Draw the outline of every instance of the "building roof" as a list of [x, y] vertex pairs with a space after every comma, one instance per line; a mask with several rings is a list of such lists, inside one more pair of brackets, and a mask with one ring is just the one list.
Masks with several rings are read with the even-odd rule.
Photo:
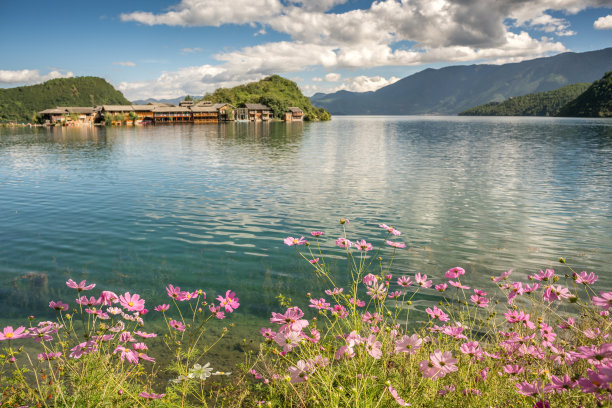
[[46, 114], [64, 114], [68, 113], [65, 109], [53, 108], [49, 109], [47, 109], [39, 112], [37, 113], [43, 115]]
[[263, 110], [268, 111], [272, 110], [267, 106], [262, 104], [251, 104], [247, 103], [246, 105], [245, 103], [245, 107], [250, 110]]
[[71, 113], [84, 114], [93, 114], [95, 108], [91, 107], [57, 107], [57, 109], [60, 109], [65, 110]]
[[225, 106], [229, 106], [233, 108], [235, 108], [234, 106], [228, 103], [216, 103], [212, 105], [217, 109], [219, 109]]
[[288, 110], [293, 113], [303, 113], [303, 111], [298, 107], [289, 107]]
[[134, 111], [132, 105], [102, 105], [101, 109], [105, 111], [116, 112], [125, 112]]
[[195, 104], [196, 107], [208, 106], [212, 106], [213, 105], [211, 101], [207, 100], [202, 100]]
[[154, 108], [152, 105], [132, 105], [133, 110], [142, 112], [143, 111], [150, 111], [152, 112]]
[[173, 106], [171, 107], [159, 106], [155, 106], [152, 111], [156, 113], [177, 113], [182, 112], [186, 113], [190, 112], [190, 109], [186, 107], [177, 107]]
[[167, 107], [173, 107], [176, 106], [170, 103], [154, 102], [150, 102], [146, 105], [158, 106]]

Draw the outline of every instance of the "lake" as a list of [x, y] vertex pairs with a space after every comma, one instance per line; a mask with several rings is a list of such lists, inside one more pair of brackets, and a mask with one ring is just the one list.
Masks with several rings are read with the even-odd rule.
[[548, 267], [568, 273], [556, 260], [562, 256], [579, 271], [586, 270], [600, 275], [600, 288], [612, 288], [612, 121], [595, 119], [426, 117], [411, 117], [336, 117], [327, 123], [240, 123], [123, 128], [0, 128], [0, 302], [4, 321], [20, 320], [31, 314], [43, 318], [54, 314], [48, 307], [49, 300], [72, 301], [75, 293], [64, 286], [67, 279], [92, 281], [101, 290], [138, 292], [147, 299], [148, 308], [167, 300], [164, 288], [169, 283], [188, 289], [203, 288], [211, 297], [232, 288], [239, 295], [241, 307], [234, 318], [252, 328], [264, 325], [271, 311], [280, 311], [275, 297], [281, 293], [303, 303], [306, 291], [320, 297], [326, 287], [314, 282], [310, 265], [282, 242], [285, 237], [308, 235], [311, 230], [325, 230], [325, 242], [340, 271], [343, 264], [333, 241], [342, 234], [338, 219], [349, 218], [348, 239], [366, 239], [378, 246], [385, 234], [377, 225], [384, 222], [402, 231], [401, 239], [409, 248], [399, 251], [394, 266], [395, 275], [425, 273], [439, 281], [448, 268], [459, 265], [469, 271], [465, 281], [473, 285], [490, 284], [489, 278], [513, 267], [518, 278]]

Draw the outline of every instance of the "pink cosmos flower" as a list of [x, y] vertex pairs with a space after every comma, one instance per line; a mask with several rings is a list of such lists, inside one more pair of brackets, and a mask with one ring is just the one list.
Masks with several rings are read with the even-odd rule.
[[274, 340], [283, 350], [283, 352], [289, 352], [294, 348], [298, 346], [301, 340], [301, 332], [292, 331], [282, 332], [279, 331], [274, 338]]
[[389, 226], [385, 224], [380, 224], [379, 227], [384, 229], [389, 233], [397, 236], [401, 235], [401, 232], [392, 227]]
[[348, 317], [348, 312], [347, 312], [345, 307], [341, 305], [335, 305], [331, 311], [332, 316], [336, 317], [340, 319], [344, 319], [344, 318]]
[[305, 244], [307, 242], [304, 238], [304, 236], [300, 237], [301, 238], [288, 237], [284, 239], [284, 243], [289, 246], [296, 246]]
[[540, 283], [533, 283], [532, 285], [524, 284], [523, 287], [523, 293], [527, 294], [530, 293], [537, 291], [540, 287], [541, 286]]
[[592, 300], [593, 305], [598, 306], [604, 309], [604, 310], [608, 310], [612, 305], [612, 292], [600, 292], [600, 297], [594, 296]]
[[182, 301], [188, 301], [194, 299], [195, 299], [198, 297], [199, 293], [198, 291], [191, 292], [187, 291], [181, 291], [177, 299], [177, 300]]
[[108, 306], [119, 301], [119, 298], [114, 292], [110, 291], [102, 291], [100, 295], [100, 296], [99, 300], [102, 305]]
[[328, 290], [330, 289], [325, 290], [325, 293], [330, 296], [333, 296], [341, 294], [343, 292], [343, 288], [335, 288], [332, 290]]
[[126, 359], [128, 363], [137, 364], [139, 363], [138, 353], [131, 350], [122, 346], [117, 346], [113, 352], [113, 354], [117, 354], [119, 352], [120, 354], [120, 358], [122, 361], [126, 361]]
[[95, 341], [89, 341], [81, 343], [71, 349], [71, 353], [68, 355], [72, 358], [78, 359], [84, 355], [92, 353], [97, 351], [97, 345]]
[[393, 299], [399, 298], [403, 293], [400, 291], [395, 291], [388, 294], [388, 298]]
[[41, 353], [37, 355], [37, 358], [40, 360], [54, 360], [60, 358], [62, 354], [61, 352], [51, 352], [49, 353]]
[[413, 284], [410, 277], [403, 276], [397, 279], [397, 284], [400, 286], [404, 287], [408, 287]]
[[167, 304], [160, 304], [162, 305], [155, 306], [154, 309], [155, 311], [162, 312], [169, 310], [169, 307], [171, 307]]
[[507, 279], [507, 277], [511, 275], [513, 271], [512, 269], [511, 269], [506, 272], [502, 273], [499, 277], [491, 277], [492, 281], [495, 282], [499, 282], [503, 280]]
[[289, 366], [288, 370], [290, 374], [290, 381], [292, 384], [299, 383], [303, 382], [307, 380], [310, 373], [314, 371], [314, 367], [307, 362], [303, 360], [299, 360], [296, 364], [296, 366]]
[[181, 296], [181, 292], [182, 294], [180, 287], [175, 287], [171, 284], [169, 284], [166, 288], [166, 289], [168, 296], [178, 300]]
[[78, 285], [74, 280], [70, 279], [65, 283], [68, 287], [76, 289], [80, 292], [81, 291], [94, 289], [93, 288], [97, 285], [95, 284], [86, 285], [86, 281], [85, 280], [81, 281]]
[[449, 286], [445, 283], [443, 283], [434, 286], [435, 290], [436, 290], [440, 292], [444, 292], [448, 287]]
[[309, 324], [307, 320], [301, 319], [304, 315], [300, 308], [296, 306], [288, 308], [284, 314], [281, 314], [273, 312], [272, 314], [272, 318], [270, 318], [270, 322], [280, 324], [282, 325], [279, 331], [290, 331], [299, 332]]
[[457, 371], [459, 367], [455, 366], [458, 360], [452, 357], [452, 353], [448, 351], [444, 352], [437, 350], [430, 354], [430, 361], [425, 360], [420, 363], [420, 368], [424, 376], [434, 380], [440, 378], [442, 378], [451, 372]]
[[322, 236], [324, 233], [321, 231], [312, 231], [311, 234], [312, 236], [317, 237]]
[[373, 247], [370, 243], [368, 243], [364, 240], [359, 241], [359, 240], [355, 242], [354, 245], [357, 250], [366, 251], [370, 251], [374, 248]]
[[209, 309], [217, 319], [221, 320], [225, 318], [225, 316], [224, 312], [221, 311], [221, 306], [215, 306], [214, 302], [209, 305]]
[[416, 273], [418, 274], [415, 274], [415, 282], [419, 285], [424, 288], [429, 288], [432, 286], [432, 282], [431, 280], [427, 280], [427, 275], [421, 275], [420, 273]]
[[382, 283], [378, 285], [375, 284], [371, 286], [367, 286], [367, 290], [366, 294], [372, 297], [373, 299], [384, 300], [386, 296], [387, 292], [387, 286], [383, 283]]
[[60, 301], [54, 302], [56, 301], [50, 301], [49, 306], [51, 308], [58, 311], [63, 311], [68, 310], [69, 307], [68, 304], [65, 304]]
[[227, 289], [225, 297], [219, 296], [216, 299], [220, 302], [220, 306], [224, 307], [226, 312], [232, 313], [233, 311], [234, 310], [238, 308], [240, 304], [238, 302], [239, 299], [236, 297], [235, 293]]
[[145, 300], [140, 298], [141, 297], [137, 294], [132, 295], [128, 292], [124, 293], [126, 294], [119, 296], [119, 300], [122, 307], [129, 311], [134, 311], [138, 312], [144, 309]]
[[483, 296], [481, 297], [487, 296], [487, 292], [485, 292], [482, 290], [478, 289], [474, 289], [475, 294], [479, 296]]
[[367, 353], [373, 358], [376, 359], [380, 359], [382, 356], [382, 344], [381, 342], [376, 340], [376, 336], [372, 333], [367, 339], [365, 344]]
[[449, 316], [436, 306], [432, 308], [434, 309], [428, 308], [425, 310], [428, 315], [433, 319], [438, 319], [441, 321], [448, 321], [450, 320]]
[[309, 260], [310, 263], [313, 264], [317, 264], [319, 262], [319, 258], [317, 258]]
[[319, 298], [321, 299], [311, 299], [310, 302], [311, 304], [308, 306], [319, 310], [325, 310], [329, 309], [330, 305], [324, 298]]
[[143, 391], [143, 392], [140, 393], [139, 396], [146, 399], [151, 399], [151, 400], [163, 398], [165, 395], [166, 394], [162, 394], [148, 393]]
[[450, 280], [449, 279], [449, 284], [459, 289], [463, 289], [466, 290], [470, 289], [470, 287], [462, 284], [458, 281], [457, 282]]
[[349, 359], [354, 357], [355, 355], [354, 350], [351, 346], [345, 345], [343, 346], [342, 346], [336, 351], [335, 355], [335, 359], [338, 360], [345, 358], [345, 359]]
[[518, 375], [524, 372], [524, 368], [523, 366], [515, 365], [505, 365], [503, 368], [504, 372], [511, 375]]
[[524, 381], [520, 383], [515, 384], [518, 390], [518, 393], [527, 396], [536, 396], [542, 393], [543, 387], [542, 389], [542, 384], [541, 380], [537, 380], [531, 383]]
[[585, 271], [583, 271], [578, 274], [574, 272], [573, 276], [575, 280], [577, 283], [581, 283], [585, 285], [589, 284], [590, 285], [594, 284], [598, 279], [598, 278], [599, 277], [592, 272], [588, 273]]
[[488, 307], [489, 301], [489, 299], [475, 295], [472, 295], [470, 298], [472, 302], [476, 304], [478, 306], [484, 308]]
[[512, 303], [514, 298], [518, 295], [522, 295], [524, 292], [523, 286], [521, 282], [514, 282], [506, 286], [506, 288], [509, 289], [508, 298], [508, 304]]
[[275, 337], [277, 333], [273, 331], [269, 328], [261, 328], [260, 330], [260, 334], [265, 337], [269, 339], [271, 339]]
[[415, 354], [422, 345], [423, 341], [417, 334], [414, 334], [410, 336], [404, 335], [399, 339], [395, 341], [395, 353], [404, 352], [404, 353]]
[[449, 279], [456, 279], [465, 274], [465, 270], [463, 268], [459, 267], [455, 267], [450, 269], [445, 273], [445, 277]]
[[575, 388], [579, 384], [570, 378], [568, 374], [566, 374], [562, 377], [558, 377], [554, 375], [551, 375], [551, 383], [549, 388], [559, 393]]
[[170, 326], [179, 331], [184, 332], [186, 328], [186, 326], [182, 323], [178, 321], [174, 320], [170, 320], [169, 322]]
[[368, 311], [362, 315], [361, 320], [372, 325], [374, 325], [382, 321], [382, 316], [378, 313], [373, 313], [373, 314]]
[[365, 302], [359, 299], [351, 298], [350, 297], [349, 301], [351, 304], [355, 304], [358, 307], [365, 307]]
[[377, 283], [378, 281], [377, 277], [374, 275], [370, 273], [365, 276], [364, 277], [362, 281], [365, 285], [372, 285]]
[[555, 271], [551, 269], [547, 269], [543, 272], [541, 269], [538, 273], [528, 277], [533, 280], [542, 281], [547, 281], [551, 280], [552, 281], [555, 275]]
[[566, 299], [571, 297], [571, 292], [566, 288], [560, 285], [549, 285], [545, 290], [543, 294], [543, 299], [550, 302], [557, 300]]
[[396, 390], [390, 385], [388, 386], [388, 390], [391, 395], [395, 400], [399, 406], [411, 406], [410, 404], [405, 402], [405, 400], [401, 398]]
[[401, 242], [395, 242], [387, 240], [386, 239], [386, 244], [392, 247], [397, 248], [406, 248], [406, 244]]
[[455, 391], [456, 390], [455, 386], [451, 384], [452, 385], [447, 385], [441, 388], [439, 392], [437, 393], [441, 396], [443, 396], [449, 393], [451, 393]]
[[353, 245], [351, 241], [345, 238], [338, 238], [336, 241], [336, 245], [341, 248], [349, 248]]
[[474, 359], [481, 360], [483, 357], [483, 352], [478, 342], [474, 341], [473, 342], [469, 342], [465, 343], [460, 346], [460, 352], [462, 353], [470, 356]]
[[92, 296], [88, 298], [86, 297], [88, 296], [82, 296], [74, 301], [77, 302], [75, 303], [82, 305], [90, 306], [99, 305], [101, 302], [101, 300]]
[[12, 326], [6, 326], [2, 331], [2, 333], [0, 333], [0, 341], [3, 340], [11, 340], [29, 337], [28, 333], [24, 333], [25, 331], [25, 327], [21, 326], [14, 330]]

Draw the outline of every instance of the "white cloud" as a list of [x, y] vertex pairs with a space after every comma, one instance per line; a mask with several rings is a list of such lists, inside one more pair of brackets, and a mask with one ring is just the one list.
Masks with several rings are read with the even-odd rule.
[[180, 4], [174, 7], [168, 12], [156, 15], [152, 13], [139, 11], [120, 15], [121, 21], [133, 21], [148, 25], [193, 26], [219, 26], [223, 24], [247, 24], [279, 13], [283, 7], [279, 0], [233, 0], [229, 2], [225, 0], [182, 0]]
[[325, 81], [330, 82], [336, 82], [340, 80], [341, 79], [341, 75], [337, 73], [329, 73], [325, 75]]
[[74, 77], [74, 73], [69, 71], [63, 72], [56, 70], [51, 71], [45, 75], [41, 75], [38, 70], [33, 70], [25, 69], [23, 70], [0, 70], [0, 83], [14, 84], [18, 84], [22, 83], [27, 84], [32, 84], [44, 82], [51, 79], [61, 78]]
[[196, 47], [194, 48], [185, 48], [181, 49], [181, 52], [186, 53], [198, 53], [203, 51], [202, 48]]
[[345, 78], [342, 85], [325, 91], [331, 93], [343, 90], [355, 92], [366, 92], [375, 91], [383, 87], [396, 82], [401, 78], [394, 77], [386, 78], [379, 76], [357, 76], [355, 77]]
[[608, 16], [598, 18], [594, 23], [594, 25], [593, 25], [595, 29], [612, 29], [612, 15], [606, 15]]
[[[180, 26], [219, 26], [225, 24], [247, 24], [254, 28], [254, 35], [264, 34], [269, 29], [289, 35], [291, 40], [272, 43], [264, 43], [214, 55], [220, 64], [181, 69], [147, 82], [151, 88], [150, 95], [155, 95], [153, 89], [166, 95], [201, 94], [199, 90], [257, 80], [267, 75], [297, 72], [313, 67], [322, 67], [330, 71], [343, 68], [364, 68], [382, 66], [411, 66], [434, 63], [481, 62], [499, 63], [520, 61], [566, 51], [565, 46], [557, 40], [560, 36], [575, 35], [567, 19], [552, 16], [553, 11], [571, 15], [589, 7], [600, 7], [610, 4], [610, 0], [409, 0], [375, 0], [369, 8], [340, 12], [329, 12], [349, 0], [234, 0], [231, 4], [224, 0], [182, 0], [179, 4], [165, 12], [156, 14], [142, 11], [120, 15], [123, 21], [134, 21], [150, 25], [162, 24]], [[378, 77], [355, 77], [343, 80], [341, 86], [348, 90], [367, 89], [384, 86], [389, 79]], [[335, 82], [342, 78], [332, 72], [323, 78], [314, 77], [313, 82]], [[126, 93], [147, 93], [147, 87], [124, 85]], [[609, 16], [596, 21], [595, 28], [611, 28]], [[214, 67], [215, 74], [191, 75], [194, 70], [211, 71]], [[162, 84], [162, 78], [173, 75], [175, 84]], [[396, 46], [400, 42], [411, 42], [411, 48], [403, 49]]]
[[128, 61], [124, 62], [113, 62], [114, 66], [115, 65], [130, 67], [134, 67], [137, 65], [133, 62]]

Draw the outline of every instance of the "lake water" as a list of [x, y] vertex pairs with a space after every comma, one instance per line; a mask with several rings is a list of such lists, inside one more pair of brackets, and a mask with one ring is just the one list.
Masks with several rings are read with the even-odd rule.
[[210, 296], [232, 288], [242, 300], [235, 319], [256, 327], [264, 323], [270, 312], [280, 310], [274, 297], [281, 293], [303, 302], [306, 290], [319, 297], [325, 288], [312, 280], [310, 265], [297, 257], [294, 250], [282, 244], [285, 237], [307, 235], [312, 230], [324, 230], [329, 249], [338, 256], [332, 242], [340, 235], [339, 218], [350, 218], [349, 239], [365, 238], [377, 245], [384, 236], [377, 224], [386, 223], [404, 232], [400, 238], [409, 245], [395, 261], [395, 275], [425, 273], [439, 280], [448, 268], [459, 265], [468, 271], [467, 281], [475, 285], [489, 283], [489, 277], [514, 267], [518, 278], [549, 266], [567, 273], [556, 260], [564, 256], [575, 268], [600, 274], [600, 288], [612, 288], [612, 120], [436, 117], [336, 117], [328, 123], [242, 123], [121, 128], [0, 129], [0, 306], [4, 320], [16, 320], [31, 314], [41, 317], [49, 316], [48, 300], [72, 300], [75, 294], [64, 285], [67, 279], [95, 281], [100, 289], [137, 292], [146, 297], [149, 308], [167, 299], [164, 289], [168, 282], [186, 289], [203, 288]]

